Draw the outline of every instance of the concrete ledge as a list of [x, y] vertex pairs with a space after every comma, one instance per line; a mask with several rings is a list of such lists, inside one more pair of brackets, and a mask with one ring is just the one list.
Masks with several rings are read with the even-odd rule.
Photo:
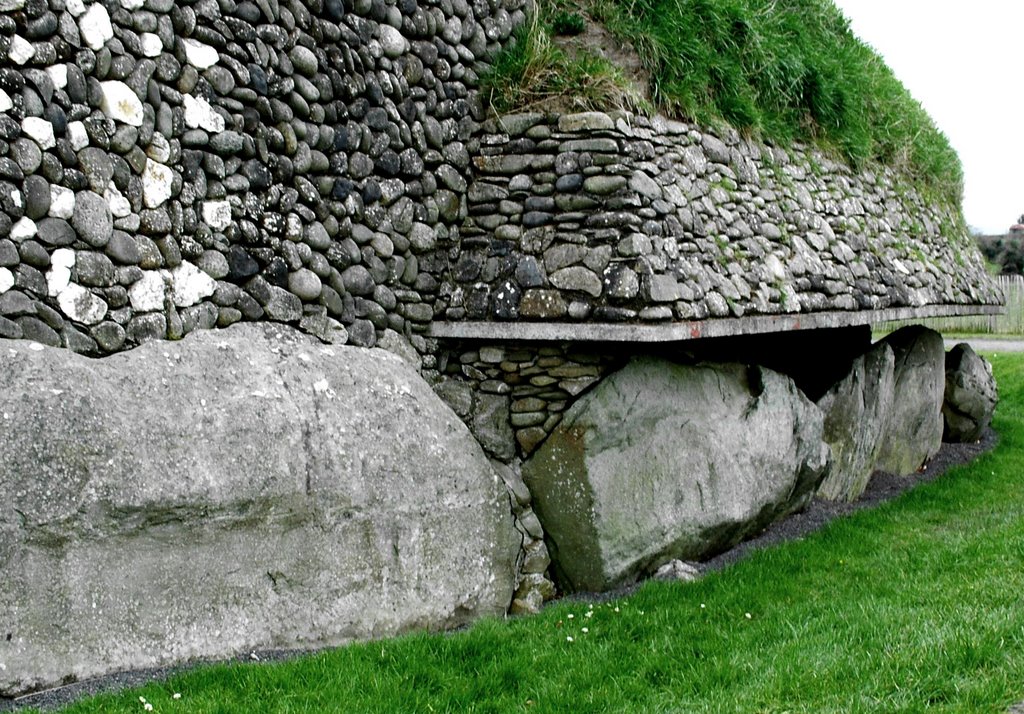
[[984, 305], [930, 305], [919, 307], [888, 308], [879, 310], [843, 312], [839, 311], [799, 314], [759, 315], [749, 317], [710, 319], [698, 321], [645, 324], [626, 323], [508, 322], [433, 322], [428, 331], [428, 336], [440, 338], [506, 341], [640, 342], [648, 343], [674, 342], [698, 339], [856, 326], [898, 320], [1004, 314], [1004, 306]]

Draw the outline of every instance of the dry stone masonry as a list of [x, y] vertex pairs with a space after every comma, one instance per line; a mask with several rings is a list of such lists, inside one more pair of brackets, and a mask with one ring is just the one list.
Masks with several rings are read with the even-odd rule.
[[534, 113], [490, 119], [472, 144], [474, 177], [467, 190], [468, 218], [453, 247], [435, 312], [449, 321], [513, 320], [614, 322], [629, 321], [687, 321], [760, 314], [868, 310], [929, 305], [997, 304], [1001, 300], [951, 206], [931, 205], [887, 170], [855, 172], [809, 148], [768, 146], [742, 139], [734, 132], [713, 133], [688, 124], [625, 114], [590, 113], [549, 117]]
[[155, 338], [178, 338], [194, 330], [259, 319], [291, 323], [328, 341], [372, 346], [388, 327], [411, 336], [425, 331], [437, 279], [419, 269], [419, 258], [457, 229], [470, 159], [466, 145], [481, 107], [472, 91], [484, 58], [494, 53], [522, 18], [521, 2], [315, 1], [122, 0], [106, 2], [12, 0], [0, 10], [0, 190], [0, 336], [35, 340], [93, 355], [115, 352]]
[[[253, 646], [296, 646], [457, 625], [485, 613], [536, 611], [561, 588], [607, 588], [653, 573], [689, 573], [680, 559], [709, 555], [818, 495], [855, 499], [874, 467], [917, 470], [939, 446], [943, 367], [940, 337], [921, 330], [872, 349], [865, 319], [751, 342], [748, 318], [789, 315], [800, 319], [894, 308], [993, 311], [1001, 299], [952, 207], [925, 199], [885, 168], [855, 172], [806, 147], [775, 147], [663, 118], [601, 113], [488, 117], [477, 90], [480, 76], [526, 18], [527, 0], [0, 0], [0, 322], [3, 411], [0, 442], [16, 445], [0, 474], [0, 617], [0, 696], [112, 669], [230, 654]], [[947, 375], [947, 435], [971, 439], [990, 417], [996, 394], [984, 365], [961, 355]], [[659, 348], [600, 337], [607, 325], [682, 329]], [[180, 570], [197, 579], [186, 598], [157, 620], [137, 604], [167, 592]], [[583, 326], [569, 337], [459, 334], [457, 327]], [[122, 577], [137, 546], [148, 582]], [[694, 340], [716, 321], [737, 340]], [[639, 414], [613, 402], [626, 386], [644, 406]], [[701, 427], [686, 421], [695, 409], [715, 417]], [[685, 422], [692, 441], [675, 441]], [[246, 565], [228, 573], [224, 557]]]

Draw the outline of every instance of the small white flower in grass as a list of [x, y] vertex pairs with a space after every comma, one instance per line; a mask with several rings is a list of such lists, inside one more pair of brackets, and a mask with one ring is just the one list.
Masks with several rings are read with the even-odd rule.
[[139, 696], [139, 699], [140, 703], [144, 704], [146, 703], [146, 699], [142, 696]]
[[705, 609], [706, 607], [705, 603], [701, 603], [700, 606], [701, 609]]
[[590, 618], [592, 618], [594, 613], [593, 613], [592, 609], [591, 611], [588, 611], [585, 615], [585, 617]]
[[617, 605], [614, 609], [614, 612], [619, 613], [620, 611], [620, 609]]
[[745, 613], [745, 618], [749, 620], [750, 619], [752, 619], [752, 617], [751, 613], [747, 612], [749, 613]]
[[571, 613], [567, 615], [567, 619], [574, 619], [574, 614]]
[[567, 642], [573, 642], [574, 640], [575, 639], [571, 636], [567, 636], [566, 638]]
[[182, 696], [180, 692], [175, 692], [172, 697], [173, 699], [177, 700], [181, 699], [181, 695]]
[[584, 628], [581, 628], [582, 633], [587, 634], [585, 633], [589, 633], [589, 629], [586, 627], [582, 627]]
[[147, 702], [144, 705], [144, 710], [147, 711], [153, 711], [153, 706], [151, 703]]

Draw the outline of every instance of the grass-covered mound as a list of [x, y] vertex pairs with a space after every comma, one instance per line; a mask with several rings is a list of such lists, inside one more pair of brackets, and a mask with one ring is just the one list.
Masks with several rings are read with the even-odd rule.
[[[959, 204], [962, 191], [962, 170], [958, 157], [943, 134], [875, 52], [851, 33], [848, 21], [829, 0], [538, 0], [536, 16], [518, 31], [517, 42], [500, 54], [485, 81], [493, 107], [501, 113], [531, 108], [655, 110], [711, 127], [724, 122], [750, 135], [779, 143], [805, 140], [841, 156], [857, 167], [876, 162], [892, 167], [920, 187], [930, 189]], [[630, 66], [629, 57], [635, 57], [640, 71]]]

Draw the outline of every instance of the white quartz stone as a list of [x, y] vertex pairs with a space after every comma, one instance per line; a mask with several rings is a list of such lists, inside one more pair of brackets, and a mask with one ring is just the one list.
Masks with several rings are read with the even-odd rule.
[[116, 218], [121, 218], [126, 217], [132, 213], [130, 202], [117, 188], [115, 184], [111, 182], [104, 194], [104, 197], [110, 207], [111, 213]]
[[51, 256], [51, 265], [46, 274], [48, 296], [55, 297], [68, 287], [71, 281], [71, 269], [75, 263], [75, 253], [72, 249], [62, 248], [55, 251]]
[[210, 46], [192, 39], [182, 37], [181, 41], [185, 50], [186, 60], [198, 69], [206, 69], [216, 64], [219, 60], [219, 54], [217, 50]]
[[144, 312], [162, 310], [164, 305], [165, 283], [166, 271], [149, 270], [151, 271], [143, 271], [143, 277], [131, 285], [128, 291], [130, 304], [135, 311]]
[[210, 132], [222, 132], [225, 128], [225, 120], [206, 100], [188, 95], [184, 95], [185, 121], [186, 125], [190, 128], [201, 128]]
[[144, 205], [148, 208], [157, 208], [169, 199], [172, 193], [173, 173], [172, 169], [165, 165], [147, 158], [146, 165], [142, 175]]
[[0, 112], [7, 112], [13, 108], [13, 103], [10, 97], [6, 91], [0, 89]]
[[114, 34], [109, 15], [105, 7], [97, 2], [92, 4], [79, 20], [79, 29], [82, 39], [88, 47], [95, 51], [101, 49], [107, 41], [113, 38]]
[[409, 47], [409, 43], [399, 30], [389, 25], [380, 25], [380, 42], [385, 56], [393, 59], [401, 56]]
[[74, 321], [89, 325], [97, 324], [105, 318], [108, 308], [107, 303], [87, 289], [75, 283], [70, 283], [57, 297], [58, 304], [62, 312], [69, 318]]
[[67, 64], [57, 64], [46, 68], [46, 71], [51, 81], [56, 89], [64, 89], [67, 85]]
[[5, 268], [0, 268], [0, 294], [5, 293], [13, 287], [15, 283], [15, 278], [9, 269]]
[[21, 242], [33, 238], [37, 233], [37, 227], [35, 222], [26, 216], [22, 216], [10, 229], [10, 238], [16, 242]]
[[223, 201], [207, 201], [202, 204], [202, 213], [204, 222], [211, 228], [216, 231], [220, 231], [228, 227], [231, 222], [231, 208], [229, 202], [225, 200]]
[[70, 189], [57, 185], [51, 184], [50, 188], [51, 198], [49, 211], [49, 215], [56, 218], [69, 219], [73, 216], [76, 201], [74, 191]]
[[173, 290], [173, 303], [179, 307], [186, 307], [196, 304], [204, 298], [212, 296], [216, 290], [216, 281], [189, 261], [184, 261], [171, 271], [171, 275]]
[[152, 58], [160, 55], [163, 50], [163, 43], [157, 34], [145, 32], [139, 35], [141, 50], [143, 56]]
[[23, 65], [31, 59], [35, 54], [35, 48], [25, 39], [16, 34], [11, 40], [8, 52], [8, 57], [16, 64]]
[[83, 122], [79, 121], [69, 122], [67, 129], [67, 136], [72, 147], [75, 151], [79, 151], [89, 145], [89, 139], [87, 131]]
[[141, 101], [135, 93], [125, 83], [115, 80], [100, 82], [101, 92], [101, 110], [109, 117], [122, 123], [137, 127], [142, 126], [143, 116], [143, 106]]
[[23, 133], [33, 139], [43, 150], [47, 150], [56, 146], [56, 140], [52, 123], [44, 119], [37, 117], [26, 117], [22, 122], [22, 129]]

